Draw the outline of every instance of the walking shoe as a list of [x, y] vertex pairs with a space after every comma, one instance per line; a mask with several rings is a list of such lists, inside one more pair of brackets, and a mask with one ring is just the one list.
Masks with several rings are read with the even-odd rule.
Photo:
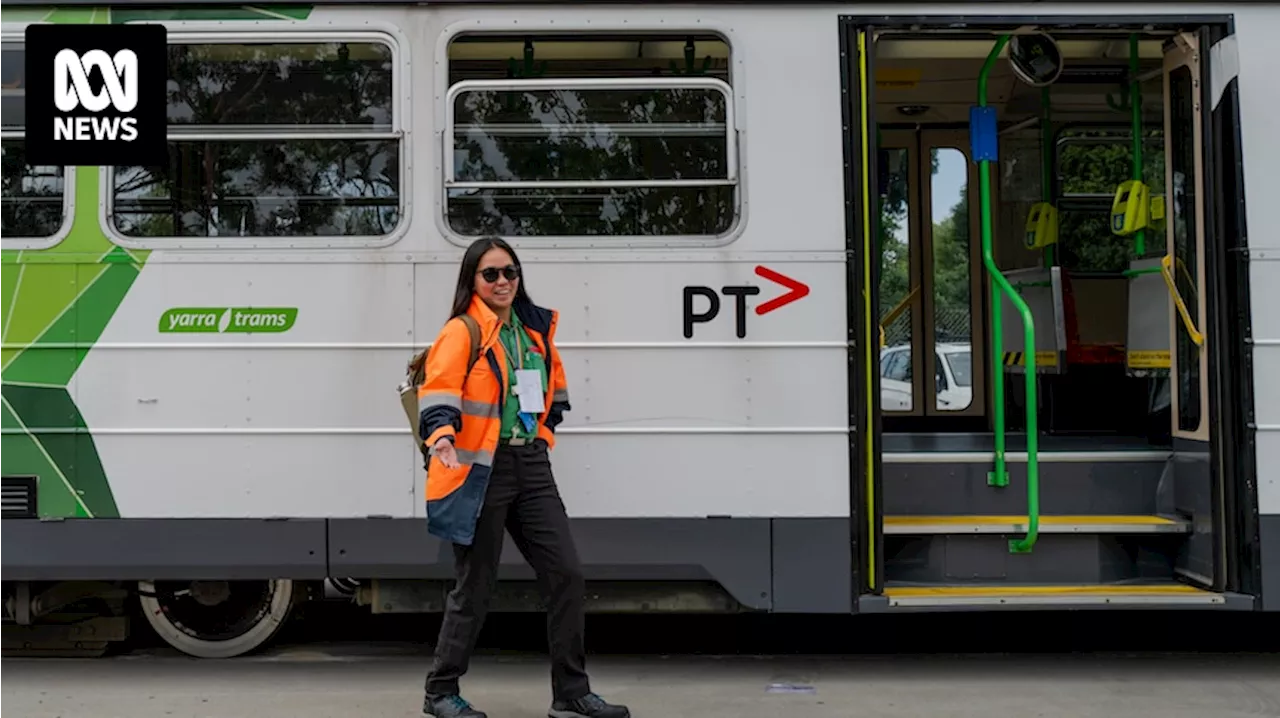
[[428, 695], [424, 701], [422, 715], [437, 718], [488, 718], [486, 713], [476, 710], [465, 700], [455, 693], [435, 696]]
[[592, 692], [581, 698], [571, 701], [554, 701], [548, 713], [549, 718], [630, 718], [630, 712], [626, 706], [609, 704], [599, 696]]

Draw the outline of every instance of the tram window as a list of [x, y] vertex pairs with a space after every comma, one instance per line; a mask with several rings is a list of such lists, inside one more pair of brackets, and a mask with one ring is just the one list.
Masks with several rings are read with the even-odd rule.
[[893, 314], [892, 320], [884, 325], [886, 347], [912, 343], [912, 304], [908, 299], [911, 287], [911, 261], [909, 183], [909, 151], [903, 148], [884, 149], [882, 168], [887, 172], [887, 182], [881, 195], [879, 228], [881, 265], [880, 276], [880, 309], [882, 322]]
[[[1197, 289], [1198, 261], [1196, 221], [1195, 154], [1195, 133], [1194, 116], [1197, 98], [1190, 70], [1184, 66], [1173, 70], [1169, 75], [1171, 123], [1171, 143], [1172, 201], [1168, 203], [1171, 211], [1174, 237], [1175, 285], [1197, 327], [1202, 325], [1199, 315], [1199, 298]], [[1199, 429], [1201, 422], [1200, 381], [1201, 383], [1199, 349], [1191, 339], [1181, 322], [1176, 322], [1176, 334], [1178, 410], [1178, 426], [1180, 430], [1193, 432]]]
[[[879, 284], [880, 290], [880, 320], [886, 348], [906, 347], [906, 352], [887, 352], [881, 362], [881, 375], [889, 380], [905, 382], [901, 385], [882, 387], [882, 410], [887, 411], [910, 410], [913, 405], [913, 387], [910, 383], [910, 348], [913, 338], [914, 308], [919, 305], [919, 295], [911, 292], [913, 279], [911, 249], [910, 162], [912, 155], [907, 148], [891, 147], [882, 150], [879, 166], [884, 178], [880, 191], [879, 251], [881, 259]], [[906, 364], [899, 369], [894, 366], [904, 357]]]
[[[937, 351], [934, 358], [936, 371], [939, 363], [950, 362], [958, 355], [968, 356], [971, 351], [973, 332], [973, 320], [971, 307], [970, 218], [969, 210], [968, 159], [961, 150], [951, 147], [933, 148], [933, 171], [930, 179], [931, 213], [931, 240], [933, 264], [933, 337]], [[946, 411], [963, 411], [972, 404], [972, 390], [957, 378], [958, 386], [946, 395], [939, 393], [935, 399], [936, 409]]]
[[[592, 237], [603, 236], [721, 236], [736, 222], [736, 137], [732, 121], [732, 98], [727, 86], [728, 48], [719, 37], [669, 35], [597, 38], [586, 36], [512, 38], [461, 37], [450, 45], [452, 171], [446, 173], [448, 226], [459, 235]], [[539, 78], [544, 84], [530, 86], [524, 79]]]
[[3, 157], [3, 214], [0, 224], [5, 238], [41, 238], [50, 237], [58, 233], [65, 221], [65, 191], [64, 168], [56, 166], [32, 166], [25, 162], [25, 144], [23, 139], [6, 139], [0, 143], [0, 153]]
[[2, 100], [0, 104], [0, 123], [3, 127], [3, 138], [0, 142], [0, 154], [2, 158], [2, 213], [0, 217], [0, 234], [6, 239], [30, 239], [51, 237], [58, 233], [65, 221], [66, 205], [64, 168], [56, 166], [33, 166], [26, 162], [24, 134], [25, 104], [25, 52], [22, 45], [5, 43], [0, 49], [2, 60]]
[[25, 115], [25, 46], [14, 43], [4, 43], [0, 48], [0, 57], [2, 61], [0, 68], [0, 85], [3, 89], [3, 94], [0, 98], [0, 120], [7, 135], [11, 131], [21, 131], [24, 125]]
[[[1132, 178], [1132, 130], [1112, 128], [1064, 129], [1057, 143], [1057, 165], [1062, 198], [1096, 198], [1105, 202], [1109, 211], [1117, 186]], [[1159, 129], [1149, 129], [1144, 132], [1142, 151], [1144, 182], [1154, 188], [1164, 187], [1164, 157], [1163, 132]]]
[[[1065, 128], [1057, 143], [1057, 180], [1059, 187], [1059, 264], [1068, 270], [1080, 272], [1121, 272], [1127, 270], [1132, 256], [1133, 241], [1113, 235], [1109, 226], [1111, 207], [1117, 186], [1132, 178], [1132, 134], [1130, 128]], [[1162, 129], [1145, 130], [1142, 151], [1144, 181], [1157, 193], [1163, 193], [1165, 160]], [[1145, 257], [1163, 254], [1164, 238], [1148, 231]]]
[[401, 141], [396, 133], [393, 82], [394, 51], [390, 45], [377, 42], [262, 42], [172, 44], [169, 48], [169, 162], [161, 167], [116, 167], [113, 174], [113, 219], [116, 230], [131, 237], [300, 237], [321, 236], [376, 237], [391, 234], [401, 221]]
[[[1122, 272], [1128, 269], [1133, 253], [1132, 241], [1115, 235], [1110, 231], [1109, 208], [1068, 206], [1065, 202], [1059, 213], [1059, 245], [1058, 252], [1059, 264], [1070, 271], [1081, 272]], [[1164, 247], [1163, 238], [1148, 233], [1147, 254], [1159, 253]]]

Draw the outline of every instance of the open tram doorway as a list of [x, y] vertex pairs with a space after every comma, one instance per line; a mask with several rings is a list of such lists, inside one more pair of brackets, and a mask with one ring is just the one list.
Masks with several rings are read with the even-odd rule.
[[[1230, 30], [1230, 18], [1026, 18], [912, 18], [845, 19], [850, 126], [851, 248], [868, 291], [853, 330], [868, 349], [858, 363], [869, 375], [856, 405], [860, 509], [869, 517], [858, 530], [866, 593], [1004, 584], [1113, 586], [1154, 581], [1224, 592], [1249, 584], [1242, 563], [1250, 498], [1235, 447], [1245, 426], [1234, 336], [1248, 319], [1243, 269], [1226, 260], [1243, 236], [1237, 100], [1231, 74], [1208, 71]], [[993, 535], [997, 544], [960, 544], [934, 535]], [[1095, 534], [1095, 544], [1072, 546], [1050, 534]]]

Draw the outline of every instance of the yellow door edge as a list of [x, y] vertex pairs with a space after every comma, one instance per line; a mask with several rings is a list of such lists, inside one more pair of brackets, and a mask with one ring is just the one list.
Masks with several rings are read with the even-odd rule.
[[864, 424], [866, 455], [866, 504], [865, 508], [867, 525], [867, 586], [874, 591], [876, 584], [876, 537], [874, 472], [876, 447], [874, 441], [875, 398], [873, 394], [872, 366], [879, 366], [872, 358], [872, 322], [870, 293], [873, 289], [871, 285], [871, 252], [873, 244], [871, 236], [870, 159], [868, 120], [870, 116], [868, 104], [868, 83], [867, 32], [859, 29], [858, 38], [860, 101], [858, 120], [861, 136], [861, 154], [863, 225], [863, 280], [864, 334], [866, 413]]

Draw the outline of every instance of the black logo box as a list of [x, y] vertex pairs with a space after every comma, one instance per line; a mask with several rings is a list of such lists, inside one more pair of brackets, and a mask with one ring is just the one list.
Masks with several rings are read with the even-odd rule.
[[[33, 24], [26, 27], [25, 40], [26, 69], [25, 134], [27, 163], [31, 165], [79, 166], [128, 165], [167, 166], [167, 29], [161, 24], [112, 25], [102, 24]], [[112, 58], [121, 50], [131, 50], [137, 57], [137, 105], [129, 112], [119, 112], [109, 101], [105, 109], [93, 113], [81, 105], [68, 112], [60, 111], [55, 102], [55, 59], [60, 52], [69, 49], [80, 55], [97, 49]], [[93, 93], [105, 93], [102, 69], [90, 65], [88, 69], [89, 84]], [[60, 139], [57, 132], [60, 128], [65, 131]], [[71, 76], [65, 82], [73, 88]], [[65, 133], [69, 127], [72, 133], [68, 138]]]

